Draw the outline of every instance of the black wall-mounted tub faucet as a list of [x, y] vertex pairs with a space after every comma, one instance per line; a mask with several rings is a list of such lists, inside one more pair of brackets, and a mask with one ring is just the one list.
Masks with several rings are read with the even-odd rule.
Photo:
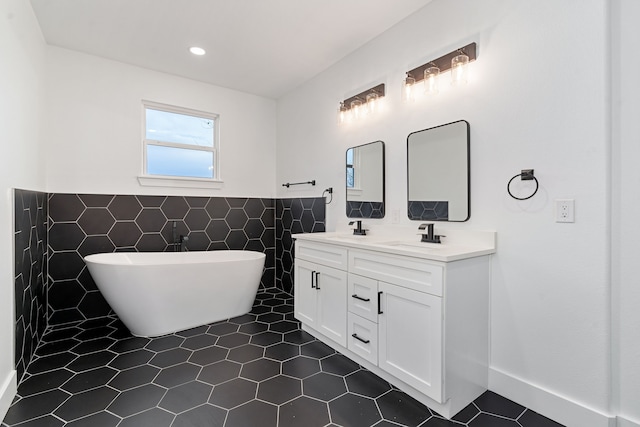
[[188, 236], [184, 235], [178, 234], [177, 227], [177, 222], [173, 220], [172, 229], [172, 243], [169, 244], [170, 247], [172, 247], [174, 252], [184, 252], [188, 251], [187, 245], [187, 241], [189, 240]]

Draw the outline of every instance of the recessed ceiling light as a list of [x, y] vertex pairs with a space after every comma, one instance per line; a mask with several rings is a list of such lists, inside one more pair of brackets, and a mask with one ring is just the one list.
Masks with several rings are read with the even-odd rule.
[[200, 56], [205, 54], [206, 52], [203, 48], [197, 47], [190, 47], [190, 52], [195, 55], [199, 55]]

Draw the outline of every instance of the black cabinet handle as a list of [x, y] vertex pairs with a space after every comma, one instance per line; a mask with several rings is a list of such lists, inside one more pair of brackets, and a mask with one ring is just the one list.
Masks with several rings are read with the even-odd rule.
[[370, 343], [370, 340], [366, 340], [362, 338], [358, 337], [356, 333], [352, 334], [352, 337], [366, 344]]
[[378, 294], [378, 314], [383, 314], [383, 311], [381, 309], [381, 296], [383, 292], [381, 291], [379, 291]]
[[314, 281], [314, 277], [316, 272], [314, 271], [312, 271], [311, 274], [311, 289], [316, 288], [316, 285]]
[[316, 286], [315, 286], [317, 290], [320, 290], [319, 283], [318, 279], [319, 277], [320, 272], [314, 272], [315, 274], [315, 282]]
[[361, 297], [356, 294], [353, 294], [352, 297], [353, 298], [366, 302], [369, 302], [370, 300], [369, 298], [365, 298]]

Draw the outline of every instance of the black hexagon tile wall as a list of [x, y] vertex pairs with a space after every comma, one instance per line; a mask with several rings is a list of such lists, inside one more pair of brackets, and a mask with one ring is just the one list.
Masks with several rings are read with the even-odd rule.
[[[120, 251], [169, 251], [175, 221], [178, 234], [188, 234], [190, 250], [245, 249], [263, 252], [267, 255], [261, 289], [276, 287], [291, 293], [292, 233], [324, 230], [324, 198], [290, 199], [117, 195], [46, 193], [15, 189], [15, 222], [16, 350], [15, 361], [20, 379], [47, 324], [53, 325], [95, 318], [111, 314], [111, 309], [101, 295], [84, 265], [82, 257], [92, 253]], [[276, 205], [280, 213], [287, 210], [287, 221], [276, 220]], [[277, 271], [284, 263], [286, 271]]]

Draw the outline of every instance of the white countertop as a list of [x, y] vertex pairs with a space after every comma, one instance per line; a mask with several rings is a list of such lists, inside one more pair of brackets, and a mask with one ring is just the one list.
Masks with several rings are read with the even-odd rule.
[[291, 235], [294, 239], [329, 244], [351, 248], [382, 252], [397, 255], [426, 259], [435, 261], [448, 262], [496, 253], [496, 231], [481, 231], [447, 230], [447, 237], [443, 237], [443, 243], [437, 244], [420, 242], [420, 235], [401, 236], [384, 234], [360, 236], [342, 232], [305, 233]]

